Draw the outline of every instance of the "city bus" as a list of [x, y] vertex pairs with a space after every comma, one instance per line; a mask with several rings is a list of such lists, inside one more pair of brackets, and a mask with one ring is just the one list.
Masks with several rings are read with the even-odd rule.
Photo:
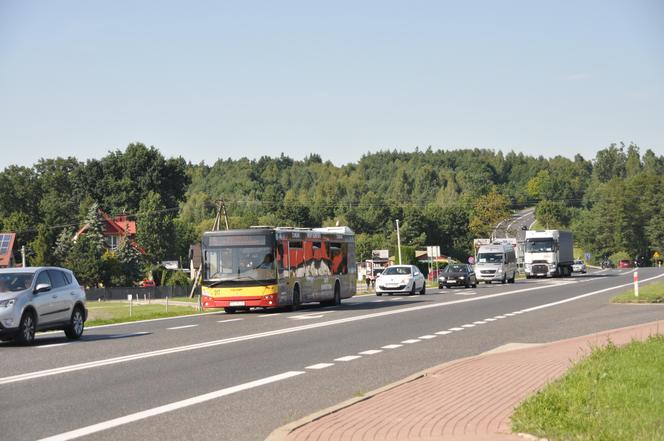
[[204, 232], [202, 239], [202, 294], [201, 303], [204, 308], [222, 308], [228, 313], [255, 308], [285, 307], [293, 311], [303, 303], [318, 302], [325, 305], [337, 305], [344, 299], [352, 297], [356, 291], [357, 269], [355, 255], [355, 234], [349, 227], [305, 228], [265, 227], [252, 227], [248, 229]]

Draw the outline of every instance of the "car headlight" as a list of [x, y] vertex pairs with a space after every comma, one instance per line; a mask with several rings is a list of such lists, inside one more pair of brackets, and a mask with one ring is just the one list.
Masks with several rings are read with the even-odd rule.
[[6, 300], [0, 301], [0, 307], [8, 308], [12, 307], [15, 303], [15, 299], [10, 299]]
[[499, 269], [495, 272], [497, 273], [501, 273], [504, 271], [501, 269]]
[[464, 280], [465, 278], [465, 276], [460, 276], [459, 278], [460, 280]]
[[446, 281], [446, 277], [440, 277], [439, 280], [442, 281]]

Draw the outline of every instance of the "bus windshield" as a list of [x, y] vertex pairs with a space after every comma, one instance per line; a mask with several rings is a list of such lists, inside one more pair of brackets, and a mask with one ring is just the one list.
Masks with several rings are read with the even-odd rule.
[[477, 259], [478, 263], [502, 263], [503, 261], [503, 254], [501, 253], [479, 253]]
[[274, 260], [274, 248], [266, 246], [231, 246], [227, 247], [211, 247], [205, 250], [204, 280], [208, 282], [244, 281], [270, 282], [276, 280], [276, 268]]

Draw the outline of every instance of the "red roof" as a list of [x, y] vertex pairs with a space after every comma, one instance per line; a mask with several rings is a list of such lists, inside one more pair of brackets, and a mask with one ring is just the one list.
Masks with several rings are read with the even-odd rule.
[[[136, 235], [136, 222], [129, 220], [126, 215], [119, 215], [112, 218], [102, 210], [100, 210], [104, 222], [102, 234], [105, 236], [110, 236], [115, 235], [132, 237]], [[75, 237], [77, 237], [88, 229], [89, 225], [85, 224], [76, 234]]]

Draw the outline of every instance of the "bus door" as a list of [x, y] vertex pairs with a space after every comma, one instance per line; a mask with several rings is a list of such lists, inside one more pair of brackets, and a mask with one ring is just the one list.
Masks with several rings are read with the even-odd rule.
[[277, 280], [278, 284], [279, 304], [290, 302], [290, 295], [292, 287], [292, 278], [290, 269], [288, 240], [278, 240], [277, 245], [277, 254], [276, 258], [277, 262], [277, 272], [278, 276]]

